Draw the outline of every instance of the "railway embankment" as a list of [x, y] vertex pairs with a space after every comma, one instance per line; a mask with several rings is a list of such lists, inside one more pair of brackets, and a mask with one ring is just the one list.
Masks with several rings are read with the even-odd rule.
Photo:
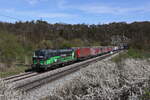
[[47, 97], [41, 100], [91, 100], [114, 100], [118, 99], [123, 100], [149, 100], [150, 98], [149, 93], [150, 95], [150, 59], [127, 58], [120, 60], [115, 61], [112, 59], [106, 59], [98, 62], [87, 67], [83, 69], [79, 72], [80, 75], [61, 86], [56, 88], [54, 92], [50, 93], [51, 94]]

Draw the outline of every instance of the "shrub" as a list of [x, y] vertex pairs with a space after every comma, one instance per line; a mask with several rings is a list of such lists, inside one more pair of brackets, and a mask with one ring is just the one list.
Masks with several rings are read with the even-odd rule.
[[142, 58], [143, 56], [142, 55], [142, 51], [141, 51], [137, 49], [130, 48], [127, 53], [129, 57], [134, 58]]
[[10, 33], [4, 32], [0, 32], [0, 62], [3, 63], [7, 63], [7, 65], [12, 65], [13, 62], [23, 62], [24, 64], [25, 60], [25, 55], [28, 56], [32, 55], [31, 54], [32, 48], [30, 45], [26, 46], [28, 45], [24, 45], [20, 42], [19, 41], [16, 35]]
[[21, 59], [23, 55], [24, 50], [23, 49], [22, 45], [18, 43], [16, 36], [12, 35], [14, 34], [10, 34], [3, 32], [1, 32], [0, 35], [0, 48], [1, 58], [0, 58], [2, 62], [6, 62], [9, 63], [16, 60], [17, 59]]
[[77, 38], [75, 39], [74, 39], [70, 42], [72, 43], [74, 47], [80, 47], [84, 46], [83, 40], [82, 42], [81, 39]]
[[141, 100], [150, 100], [150, 87], [146, 88], [145, 89], [145, 90], [142, 96], [140, 96]]
[[112, 57], [112, 61], [117, 62], [115, 63], [121, 62], [121, 61], [126, 59], [127, 58], [141, 58], [139, 59], [144, 58], [150, 58], [150, 52], [142, 50], [131, 48], [126, 52], [122, 53], [117, 56], [113, 58]]
[[52, 46], [53, 43], [49, 40], [44, 40], [40, 42], [37, 46], [37, 48], [42, 48], [40, 49], [46, 48], [50, 49], [53, 48], [53, 44]]

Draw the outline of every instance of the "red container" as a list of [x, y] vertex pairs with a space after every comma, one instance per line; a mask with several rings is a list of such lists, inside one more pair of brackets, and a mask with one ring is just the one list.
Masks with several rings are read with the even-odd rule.
[[97, 55], [101, 53], [101, 48], [91, 48], [92, 50], [92, 54], [93, 56]]
[[90, 48], [77, 48], [76, 50], [77, 58], [83, 58], [91, 56], [91, 52]]
[[97, 51], [96, 48], [90, 48], [90, 52], [91, 56], [93, 56], [97, 55]]
[[101, 47], [99, 48], [98, 49], [98, 53], [96, 54], [101, 54], [103, 51], [102, 47]]

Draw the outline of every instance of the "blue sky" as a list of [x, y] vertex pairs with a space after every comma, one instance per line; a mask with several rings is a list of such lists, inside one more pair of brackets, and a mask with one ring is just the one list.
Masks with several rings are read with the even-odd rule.
[[57, 23], [80, 24], [84, 23], [87, 24], [101, 24], [115, 22], [128, 22], [128, 23], [136, 21], [150, 21], [150, 1], [148, 0], [0, 0], [0, 21], [10, 22], [14, 22], [19, 20], [24, 21], [28, 21], [40, 19], [48, 21], [50, 23]]

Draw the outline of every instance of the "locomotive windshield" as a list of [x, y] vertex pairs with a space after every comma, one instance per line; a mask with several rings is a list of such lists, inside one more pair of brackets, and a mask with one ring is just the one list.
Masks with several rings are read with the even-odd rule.
[[36, 51], [35, 52], [35, 56], [43, 56], [44, 57], [45, 56], [45, 52], [40, 50]]

